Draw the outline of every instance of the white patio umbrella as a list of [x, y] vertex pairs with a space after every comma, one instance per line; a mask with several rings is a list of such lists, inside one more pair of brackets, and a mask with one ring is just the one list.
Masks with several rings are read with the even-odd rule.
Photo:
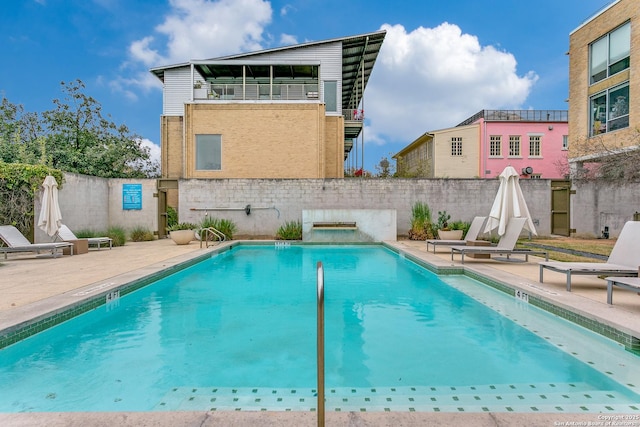
[[497, 228], [499, 237], [505, 233], [508, 222], [511, 218], [527, 218], [524, 228], [530, 231], [532, 234], [537, 235], [533, 222], [519, 184], [519, 176], [516, 170], [511, 166], [507, 166], [499, 176], [500, 184], [497, 194], [492, 206], [484, 232], [490, 232]]
[[42, 185], [43, 189], [42, 202], [40, 214], [37, 226], [50, 236], [54, 236], [62, 224], [62, 217], [58, 202], [58, 184], [53, 176], [49, 175], [45, 179]]

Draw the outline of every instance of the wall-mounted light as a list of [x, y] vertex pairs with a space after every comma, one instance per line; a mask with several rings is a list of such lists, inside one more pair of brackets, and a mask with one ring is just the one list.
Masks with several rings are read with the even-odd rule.
[[553, 125], [549, 125], [548, 128], [548, 130], [551, 130], [549, 131], [553, 130]]

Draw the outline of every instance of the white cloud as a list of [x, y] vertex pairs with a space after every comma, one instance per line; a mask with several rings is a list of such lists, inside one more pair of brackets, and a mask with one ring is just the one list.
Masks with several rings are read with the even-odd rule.
[[[262, 0], [170, 0], [170, 10], [163, 23], [156, 27], [154, 35], [149, 35], [132, 43], [129, 49], [131, 59], [149, 66], [154, 66], [185, 62], [191, 59], [204, 59], [217, 56], [261, 49], [262, 38], [265, 26], [271, 22], [272, 10], [269, 2]], [[161, 43], [163, 54], [156, 46]]]
[[160, 165], [161, 157], [161, 150], [160, 146], [154, 143], [150, 139], [142, 138], [138, 140], [140, 146], [149, 149], [150, 156], [150, 160], [155, 164]]
[[287, 4], [281, 8], [280, 11], [280, 16], [285, 17], [289, 12], [290, 11], [294, 11], [296, 10], [295, 7], [290, 4]]
[[282, 46], [286, 46], [298, 44], [297, 38], [295, 36], [283, 33], [280, 37], [280, 43]]
[[136, 101], [140, 92], [147, 92], [152, 89], [161, 89], [162, 85], [148, 70], [152, 67], [186, 62], [192, 59], [202, 59], [262, 49], [263, 37], [266, 27], [271, 21], [272, 11], [270, 2], [265, 0], [169, 0], [169, 10], [163, 22], [155, 28], [154, 32], [130, 43], [128, 50], [128, 60], [120, 65], [123, 74], [112, 79], [108, 84], [112, 91], [123, 94], [129, 101]]
[[402, 25], [382, 25], [387, 33], [365, 95], [365, 108], [367, 117], [372, 118], [370, 134], [375, 137], [367, 140], [368, 144], [383, 144], [387, 141], [403, 141], [404, 146], [425, 132], [453, 126], [483, 109], [520, 109], [538, 78], [532, 71], [520, 77], [516, 70], [517, 62], [513, 55], [490, 46], [481, 46], [476, 36], [463, 33], [458, 26], [446, 22], [434, 28], [420, 27], [408, 33]]
[[152, 66], [158, 64], [162, 57], [157, 51], [150, 48], [150, 45], [153, 41], [153, 37], [147, 36], [140, 40], [133, 41], [129, 47], [129, 53], [131, 57], [142, 63], [146, 66]]

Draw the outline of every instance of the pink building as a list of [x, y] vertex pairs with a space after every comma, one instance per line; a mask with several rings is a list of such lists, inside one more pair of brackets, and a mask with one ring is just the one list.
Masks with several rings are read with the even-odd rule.
[[397, 168], [401, 175], [441, 178], [495, 178], [509, 165], [521, 172], [521, 179], [564, 179], [567, 173], [568, 133], [567, 110], [483, 110], [454, 127], [425, 133], [392, 157], [398, 161]]

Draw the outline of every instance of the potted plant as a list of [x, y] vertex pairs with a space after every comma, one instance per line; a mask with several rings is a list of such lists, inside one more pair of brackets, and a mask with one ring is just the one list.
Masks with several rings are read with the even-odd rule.
[[206, 84], [201, 81], [196, 81], [194, 84], [194, 98], [199, 99], [207, 99], [208, 95], [207, 94], [207, 89]]
[[166, 228], [169, 233], [170, 237], [176, 244], [181, 245], [189, 244], [193, 240], [195, 239], [195, 230], [198, 226], [192, 223], [183, 222], [172, 225], [172, 226]]
[[445, 209], [444, 211], [438, 211], [438, 220], [437, 224], [438, 234], [438, 238], [442, 240], [461, 240], [463, 232], [463, 230], [451, 230], [449, 226], [448, 222], [451, 218], [450, 214], [448, 214]]

